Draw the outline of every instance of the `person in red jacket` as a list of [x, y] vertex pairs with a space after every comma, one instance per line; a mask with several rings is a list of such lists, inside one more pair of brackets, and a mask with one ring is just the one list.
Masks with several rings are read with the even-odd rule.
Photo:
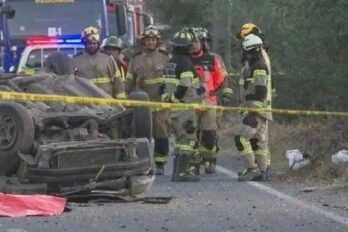
[[[190, 28], [190, 30], [194, 36], [193, 46], [191, 50], [192, 58], [191, 58], [195, 68], [196, 73], [199, 75], [201, 82], [205, 89], [203, 96], [203, 102], [208, 105], [217, 105], [217, 98], [216, 94], [224, 81], [225, 75], [225, 70], [223, 62], [219, 55], [209, 52], [209, 40], [211, 36], [205, 28]], [[198, 135], [198, 154], [195, 160], [194, 165], [196, 173], [199, 173], [199, 165], [202, 158], [206, 174], [210, 174], [215, 172], [216, 161], [218, 148], [217, 147], [217, 117], [215, 109], [208, 109], [208, 110], [197, 111], [198, 121], [198, 126], [199, 130]]]

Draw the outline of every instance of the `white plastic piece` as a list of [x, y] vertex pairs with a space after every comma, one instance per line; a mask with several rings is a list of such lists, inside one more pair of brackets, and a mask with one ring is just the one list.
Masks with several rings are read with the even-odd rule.
[[300, 150], [296, 149], [294, 150], [287, 150], [286, 152], [286, 156], [289, 162], [289, 168], [293, 170], [296, 170], [306, 166], [310, 163], [310, 160], [308, 158], [304, 158]]
[[339, 164], [348, 163], [348, 151], [346, 150], [342, 150], [336, 153], [337, 154], [332, 155], [331, 160], [331, 162]]

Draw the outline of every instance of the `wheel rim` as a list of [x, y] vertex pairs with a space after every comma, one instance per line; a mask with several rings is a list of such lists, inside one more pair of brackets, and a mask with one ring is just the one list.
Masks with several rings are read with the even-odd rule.
[[4, 150], [8, 149], [12, 147], [16, 141], [17, 137], [17, 126], [15, 120], [8, 115], [4, 114], [0, 114], [0, 150]]

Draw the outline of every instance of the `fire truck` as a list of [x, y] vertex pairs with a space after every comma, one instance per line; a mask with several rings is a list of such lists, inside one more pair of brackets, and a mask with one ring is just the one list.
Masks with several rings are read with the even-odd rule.
[[81, 31], [86, 27], [91, 26], [95, 26], [99, 28], [101, 33], [102, 39], [110, 35], [115, 35], [121, 38], [127, 47], [134, 45], [136, 38], [141, 32], [143, 28], [153, 23], [152, 17], [142, 11], [142, 1], [110, 0], [1, 0], [0, 42], [1, 50], [0, 66], [3, 72], [8, 73], [21, 73], [30, 74], [37, 69], [41, 68], [46, 57], [51, 53], [58, 50], [72, 56], [79, 52], [84, 48], [81, 42]]

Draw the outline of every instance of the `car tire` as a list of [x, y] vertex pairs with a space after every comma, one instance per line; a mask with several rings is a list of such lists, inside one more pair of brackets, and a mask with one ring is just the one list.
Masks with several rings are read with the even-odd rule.
[[28, 153], [33, 145], [34, 137], [34, 125], [32, 117], [26, 109], [21, 105], [17, 103], [0, 103], [0, 175], [9, 175], [13, 173], [18, 166], [19, 159], [16, 153], [19, 151], [23, 153]]
[[[152, 113], [150, 108], [146, 107], [134, 107], [133, 110], [133, 114], [132, 125], [133, 135], [137, 138], [148, 138], [151, 142], [152, 134]], [[129, 99], [134, 100], [149, 101], [149, 97], [148, 96], [145, 92], [137, 91], [129, 94]]]

